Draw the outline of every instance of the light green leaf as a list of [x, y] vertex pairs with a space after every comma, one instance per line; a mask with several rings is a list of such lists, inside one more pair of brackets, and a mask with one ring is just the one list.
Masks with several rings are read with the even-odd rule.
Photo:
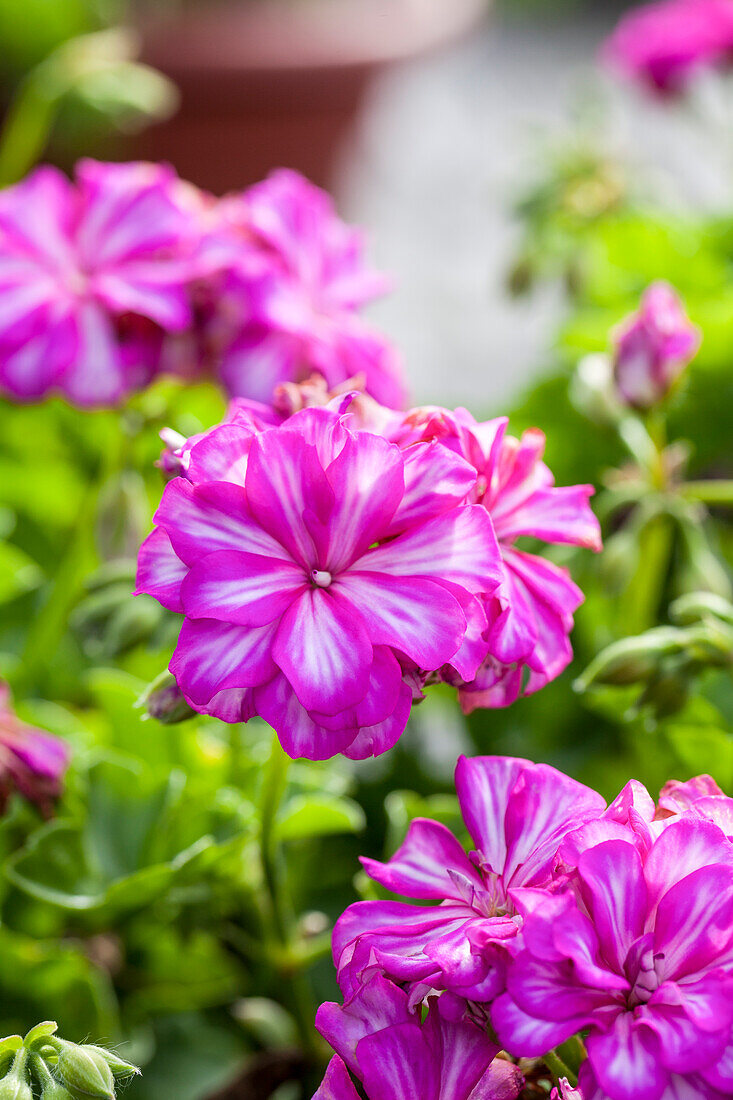
[[365, 815], [360, 806], [351, 799], [331, 796], [303, 795], [292, 798], [287, 804], [279, 817], [275, 827], [275, 837], [279, 842], [338, 834], [360, 832], [365, 826]]

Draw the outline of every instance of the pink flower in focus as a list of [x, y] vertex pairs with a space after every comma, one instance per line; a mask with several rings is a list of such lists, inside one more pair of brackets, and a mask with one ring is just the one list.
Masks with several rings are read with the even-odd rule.
[[342, 752], [358, 758], [387, 751], [403, 732], [412, 703], [412, 688], [403, 676], [403, 664], [435, 671], [450, 661], [470, 680], [482, 656], [466, 640], [470, 624], [483, 621], [482, 602], [500, 581], [499, 553], [486, 511], [464, 503], [475, 480], [475, 471], [460, 457], [437, 445], [423, 444], [404, 451], [380, 437], [347, 429], [345, 418], [328, 408], [301, 410], [282, 426], [261, 429], [248, 413], [217, 427], [192, 446], [185, 459], [186, 475], [167, 483], [152, 533], [140, 551], [137, 592], [149, 592], [164, 606], [185, 616], [170, 669], [192, 707], [228, 721], [244, 721], [257, 713], [276, 729], [288, 754], [320, 759]]
[[105, 164], [83, 159], [77, 166], [75, 185], [54, 168], [41, 167], [20, 183], [0, 192], [0, 387], [19, 400], [32, 400], [57, 391], [79, 406], [106, 406], [148, 383], [155, 370], [163, 332], [181, 331], [191, 322], [186, 283], [192, 277], [196, 222], [179, 199], [178, 182], [171, 168], [145, 163]]
[[588, 1061], [580, 1082], [584, 1095], [615, 1100], [672, 1100], [680, 1097], [728, 1095], [733, 1084], [730, 1044], [733, 1019], [733, 845], [713, 823], [693, 818], [673, 819], [645, 851], [626, 837], [602, 841], [582, 853], [569, 890], [541, 900], [525, 918], [523, 948], [508, 971], [507, 992], [495, 1000], [490, 1014], [500, 1042], [516, 1056], [541, 1056], [576, 1033], [587, 1028]]
[[6, 684], [0, 681], [0, 813], [4, 809], [11, 794], [16, 791], [32, 802], [36, 803], [44, 814], [50, 815], [53, 801], [61, 794], [62, 780], [70, 759], [70, 750], [64, 742], [48, 733], [31, 727], [20, 721], [11, 708], [10, 692]]
[[517, 1067], [505, 1060], [495, 1058], [500, 1049], [469, 1016], [464, 1003], [448, 994], [430, 1000], [429, 1010], [424, 1020], [410, 1010], [406, 995], [390, 982], [376, 975], [342, 1007], [333, 1003], [322, 1004], [316, 1018], [316, 1027], [337, 1053], [330, 1063], [324, 1081], [312, 1100], [360, 1100], [349, 1072], [355, 1076], [368, 1100], [514, 1100], [521, 1090], [523, 1079]]
[[451, 412], [438, 408], [413, 409], [389, 436], [405, 446], [417, 440], [435, 440], [465, 458], [479, 475], [469, 499], [489, 512], [503, 558], [503, 580], [486, 604], [489, 627], [486, 637], [488, 655], [476, 677], [469, 682], [447, 669], [444, 677], [458, 686], [460, 703], [467, 714], [478, 707], [499, 707], [511, 704], [521, 693], [532, 694], [558, 676], [573, 658], [569, 638], [575, 611], [584, 597], [566, 571], [536, 554], [517, 548], [517, 539], [527, 536], [551, 543], [576, 545], [601, 550], [600, 527], [587, 501], [595, 490], [589, 485], [555, 487], [552, 473], [542, 459], [546, 438], [537, 428], [525, 432], [519, 440], [506, 434], [506, 417], [478, 424], [464, 408]]
[[660, 794], [657, 818], [664, 820], [680, 815], [688, 815], [712, 821], [722, 830], [729, 839], [733, 840], [733, 798], [726, 796], [716, 782], [708, 775], [701, 775], [684, 782], [673, 780], [666, 783]]
[[403, 845], [386, 864], [363, 858], [362, 863], [369, 876], [393, 892], [424, 902], [441, 902], [436, 907], [389, 901], [365, 901], [350, 906], [336, 924], [332, 945], [342, 993], [349, 997], [375, 971], [409, 987], [412, 1001], [420, 1001], [430, 989], [448, 990], [473, 1002], [487, 1003], [504, 988], [506, 969], [521, 943], [522, 914], [526, 896], [531, 900], [552, 883], [556, 853], [566, 833], [604, 813], [605, 800], [597, 793], [546, 765], [502, 757], [460, 758], [456, 771], [456, 786], [463, 817], [476, 848], [469, 856], [446, 826], [423, 818], [412, 821]]
[[662, 281], [651, 285], [643, 295], [640, 309], [617, 328], [613, 334], [614, 348], [614, 376], [617, 389], [623, 401], [637, 409], [648, 409], [663, 399], [673, 384], [697, 352], [701, 342], [700, 332], [687, 318], [681, 300], [672, 287]]
[[733, 0], [662, 0], [626, 14], [604, 47], [604, 58], [616, 69], [640, 80], [660, 92], [673, 93], [681, 91], [696, 70], [726, 61], [733, 52]]
[[221, 252], [229, 272], [222, 293], [218, 320], [221, 354], [218, 370], [228, 393], [270, 403], [277, 384], [302, 381], [315, 372], [322, 375], [330, 389], [358, 374], [364, 375], [366, 391], [387, 407], [404, 407], [406, 394], [395, 352], [385, 339], [372, 330], [358, 315], [363, 306], [388, 288], [387, 280], [365, 267], [361, 234], [338, 219], [331, 198], [295, 172], [282, 169], [240, 195], [223, 200], [222, 217], [231, 234], [230, 253]]

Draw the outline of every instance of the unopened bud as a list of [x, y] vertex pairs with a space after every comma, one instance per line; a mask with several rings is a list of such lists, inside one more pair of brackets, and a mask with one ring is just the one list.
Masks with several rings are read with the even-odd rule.
[[62, 1085], [59, 1082], [51, 1081], [44, 1086], [40, 1096], [40, 1100], [74, 1100], [72, 1094]]
[[114, 1052], [98, 1046], [90, 1045], [86, 1049], [97, 1051], [106, 1061], [116, 1081], [117, 1080], [126, 1080], [137, 1075], [141, 1072], [139, 1068], [133, 1064], [121, 1058]]
[[0, 1100], [33, 1100], [33, 1093], [29, 1084], [21, 1073], [12, 1072], [0, 1081]]
[[613, 365], [608, 355], [601, 353], [584, 356], [579, 363], [570, 383], [570, 399], [579, 412], [595, 423], [604, 424], [612, 424], [619, 418], [621, 408], [616, 395], [613, 380]]
[[58, 1079], [67, 1089], [84, 1097], [91, 1097], [100, 1100], [115, 1100], [115, 1087], [113, 1075], [105, 1057], [99, 1053], [98, 1048], [88, 1045], [78, 1045], [59, 1040], [60, 1052], [55, 1071]]
[[652, 676], [661, 659], [679, 652], [683, 647], [683, 640], [676, 628], [660, 627], [639, 636], [623, 639], [610, 645], [600, 653], [575, 682], [575, 689], [582, 692], [594, 685], [627, 685], [646, 681]]
[[148, 716], [153, 718], [162, 724], [177, 724], [195, 716], [195, 713], [186, 701], [174, 678], [169, 672], [165, 671], [158, 676], [147, 688], [137, 702], [137, 706], [145, 710]]

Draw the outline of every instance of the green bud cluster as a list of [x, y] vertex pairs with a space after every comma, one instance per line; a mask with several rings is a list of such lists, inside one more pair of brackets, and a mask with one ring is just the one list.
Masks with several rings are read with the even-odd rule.
[[640, 686], [642, 690], [634, 709], [650, 708], [659, 718], [676, 713], [684, 706], [692, 680], [707, 669], [733, 669], [733, 605], [721, 596], [707, 592], [696, 592], [681, 597], [670, 606], [672, 625], [653, 628], [640, 635], [615, 642], [602, 651], [575, 682], [575, 689], [581, 692], [605, 686]]
[[57, 1035], [57, 1025], [53, 1022], [45, 1022], [33, 1028], [25, 1037], [11, 1036], [0, 1040], [0, 1100], [34, 1100], [34, 1096], [40, 1096], [40, 1100], [116, 1100], [116, 1085], [127, 1082], [141, 1071], [136, 1067], [100, 1045], [70, 1043]]

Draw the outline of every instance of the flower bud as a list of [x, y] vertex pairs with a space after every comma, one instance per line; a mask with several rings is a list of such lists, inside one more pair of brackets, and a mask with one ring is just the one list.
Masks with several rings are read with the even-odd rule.
[[164, 671], [156, 679], [151, 682], [137, 702], [137, 706], [145, 710], [148, 716], [153, 718], [162, 724], [177, 724], [195, 716], [195, 713], [186, 701], [174, 678], [168, 671]]
[[40, 1100], [74, 1100], [72, 1094], [62, 1085], [54, 1080], [45, 1085], [40, 1095]]
[[55, 1072], [58, 1079], [67, 1089], [84, 1097], [92, 1097], [98, 1100], [115, 1100], [115, 1088], [113, 1075], [106, 1059], [96, 1047], [88, 1045], [78, 1045], [59, 1040], [61, 1047]]
[[12, 1072], [0, 1081], [0, 1100], [33, 1100], [33, 1093], [31, 1087], [22, 1074], [11, 1071]]
[[570, 384], [570, 399], [579, 412], [595, 423], [604, 424], [612, 424], [617, 421], [622, 410], [615, 391], [612, 362], [607, 354], [598, 353], [584, 356], [580, 361]]
[[679, 652], [684, 647], [679, 631], [673, 628], [660, 627], [635, 637], [626, 638], [612, 644], [602, 651], [575, 682], [575, 689], [582, 692], [595, 685], [627, 685], [647, 681], [655, 672], [661, 659]]
[[121, 1058], [114, 1052], [98, 1046], [90, 1045], [86, 1048], [95, 1051], [104, 1058], [111, 1070], [115, 1080], [126, 1080], [140, 1073], [140, 1069], [133, 1064]]
[[617, 328], [613, 335], [614, 351], [614, 377], [618, 394], [625, 403], [637, 409], [649, 409], [663, 399], [699, 349], [701, 338], [698, 328], [691, 323], [685, 313], [682, 302], [673, 288], [668, 283], [658, 282], [651, 285], [644, 293], [639, 311], [631, 316]]

